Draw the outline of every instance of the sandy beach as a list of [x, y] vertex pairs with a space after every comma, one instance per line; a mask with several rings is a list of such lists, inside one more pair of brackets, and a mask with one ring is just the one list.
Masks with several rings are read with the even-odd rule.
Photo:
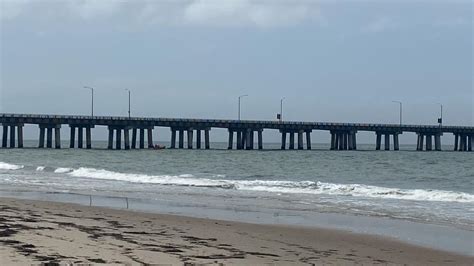
[[72, 263], [84, 263], [127, 264], [136, 265], [153, 263], [179, 265], [186, 263], [199, 264], [274, 264], [278, 265], [325, 264], [341, 265], [366, 264], [471, 265], [474, 261], [472, 257], [410, 245], [386, 238], [325, 229], [251, 224], [159, 214], [153, 214], [61, 203], [0, 198], [0, 265], [21, 265], [45, 262]]

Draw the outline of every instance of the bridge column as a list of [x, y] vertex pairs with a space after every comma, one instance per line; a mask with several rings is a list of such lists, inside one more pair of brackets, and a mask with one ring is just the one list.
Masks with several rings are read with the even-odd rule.
[[171, 128], [171, 147], [169, 148], [174, 149], [176, 148], [176, 130], [173, 128]]
[[435, 141], [434, 139], [435, 143], [435, 150], [437, 151], [441, 151], [441, 135], [439, 134], [435, 134], [437, 135], [434, 135]]
[[307, 150], [311, 150], [312, 149], [311, 144], [311, 130], [307, 130], [306, 133], [306, 138]]
[[356, 135], [356, 131], [355, 131], [353, 132], [352, 133], [352, 137], [353, 141], [352, 142], [353, 146], [353, 150], [357, 150], [357, 142]]
[[114, 130], [113, 128], [109, 126], [108, 129], [108, 149], [113, 149], [113, 136]]
[[145, 145], [144, 146], [145, 140], [145, 130], [144, 128], [140, 128], [140, 132], [139, 147], [140, 149], [144, 149]]
[[40, 130], [39, 135], [39, 146], [37, 147], [41, 148], [44, 148], [45, 140], [45, 129], [46, 131], [45, 125], [39, 125]]
[[353, 150], [353, 139], [352, 134], [354, 133], [350, 132], [347, 132], [349, 133], [346, 133], [348, 140], [347, 139], [348, 146], [348, 150]]
[[344, 150], [344, 133], [342, 132], [338, 132], [339, 144], [339, 150]]
[[331, 138], [330, 150], [335, 150], [337, 145], [336, 144], [336, 139], [335, 132], [331, 131], [330, 130]]
[[55, 139], [55, 149], [60, 149], [61, 147], [61, 142], [60, 131], [61, 125], [56, 125], [54, 129], [55, 133], [54, 131]]
[[245, 149], [247, 150], [251, 150], [252, 149], [251, 144], [251, 134], [253, 134], [253, 131], [251, 129], [247, 129], [245, 134], [246, 140], [245, 139], [246, 145]]
[[78, 148], [82, 149], [83, 147], [83, 128], [84, 127], [80, 126], [78, 128]]
[[297, 132], [298, 136], [298, 140], [297, 138], [298, 144], [298, 150], [302, 150], [303, 148], [303, 132], [305, 132], [301, 130]]
[[334, 143], [334, 150], [338, 150], [339, 148], [339, 134], [338, 132], [334, 132], [334, 138], [335, 136]]
[[459, 134], [455, 133], [454, 134], [455, 139], [454, 142], [454, 151], [457, 151], [458, 150], [459, 142]]
[[18, 141], [18, 148], [23, 148], [23, 124], [19, 125], [17, 125]]
[[129, 128], [126, 127], [123, 129], [124, 133], [124, 146], [125, 150], [130, 150], [130, 143]]
[[[196, 149], [201, 149], [201, 143], [202, 145], [201, 141], [202, 143], [201, 138], [201, 131], [202, 130], [198, 129], [196, 131]], [[232, 146], [232, 143], [231, 144]]]
[[151, 127], [147, 129], [148, 148], [152, 148], [154, 147], [153, 138], [153, 127]]
[[209, 133], [210, 129], [208, 128], [206, 129], [205, 130], [205, 149], [210, 149], [210, 140]]
[[179, 141], [178, 145], [179, 149], [183, 149], [184, 147], [184, 131], [183, 129], [179, 129]]
[[294, 138], [295, 132], [291, 131], [290, 133], [289, 131], [290, 137], [289, 144], [289, 148], [290, 150], [294, 150], [294, 146], [295, 140]]
[[261, 150], [263, 149], [263, 129], [260, 129], [256, 132], [258, 132], [258, 149]]
[[188, 129], [187, 132], [187, 148], [189, 149], [193, 149], [193, 131], [192, 129]]
[[348, 148], [348, 136], [347, 132], [343, 132], [342, 134], [343, 138], [343, 150], [347, 150]]
[[432, 136], [431, 134], [427, 134], [426, 137], [426, 151], [432, 151]]
[[228, 134], [228, 148], [230, 151], [233, 147], [233, 132], [230, 128], [228, 131], [229, 136]]
[[15, 148], [15, 133], [16, 125], [10, 125], [10, 148]]
[[286, 148], [286, 131], [281, 131], [281, 150], [285, 150]]
[[237, 150], [243, 149], [242, 148], [242, 132], [239, 130], [237, 130], [236, 133], [236, 146]]
[[394, 146], [394, 150], [398, 151], [399, 149], [399, 135], [398, 133], [394, 133], [393, 136]]
[[132, 134], [131, 149], [136, 149], [137, 133], [137, 129], [138, 128], [134, 127], [132, 129]]
[[7, 125], [3, 125], [3, 129], [2, 142], [2, 148], [7, 148], [7, 144], [8, 132], [8, 127]]
[[467, 149], [466, 136], [463, 134], [461, 134], [460, 137], [460, 149], [458, 150], [462, 151], [466, 151]]
[[420, 134], [420, 151], [423, 151], [424, 147], [424, 141], [425, 135], [421, 133]]
[[468, 138], [468, 151], [472, 151], [472, 150], [474, 135], [469, 135]]
[[250, 131], [250, 149], [253, 150], [254, 148], [254, 137], [255, 133], [254, 135], [255, 131], [252, 129]]
[[75, 127], [72, 125], [70, 125], [70, 143], [69, 147], [72, 148], [76, 147], [75, 146]]
[[86, 149], [91, 149], [92, 147], [91, 131], [92, 130], [90, 129], [94, 127], [93, 125], [90, 125], [86, 126]]
[[376, 150], [380, 150], [381, 148], [381, 138], [382, 134], [380, 132], [376, 132]]
[[385, 134], [385, 142], [384, 146], [385, 150], [390, 150], [390, 134], [386, 133]]
[[53, 127], [49, 126], [47, 128], [47, 134], [46, 147], [48, 148], [52, 148], [52, 128]]
[[121, 135], [121, 129], [119, 128], [117, 128], [115, 129], [116, 133], [116, 148], [117, 150], [121, 150], [121, 142], [122, 144]]

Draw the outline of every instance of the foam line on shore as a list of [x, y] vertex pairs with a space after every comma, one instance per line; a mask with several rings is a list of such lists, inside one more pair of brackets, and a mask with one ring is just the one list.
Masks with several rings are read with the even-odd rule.
[[69, 170], [69, 168], [59, 168], [54, 171], [57, 173], [66, 173], [71, 176], [75, 177], [121, 181], [137, 183], [147, 183], [165, 185], [185, 186], [204, 187], [243, 190], [293, 194], [292, 193], [302, 194], [321, 194], [360, 197], [380, 198], [410, 200], [427, 201], [459, 202], [470, 203], [474, 202], [474, 195], [462, 192], [449, 191], [429, 189], [411, 189], [391, 188], [360, 184], [339, 184], [322, 182], [306, 181], [289, 181], [267, 180], [242, 180], [216, 179], [217, 178], [222, 178], [222, 175], [211, 176], [211, 178], [199, 178], [189, 174], [177, 175], [149, 175], [130, 173], [122, 173], [110, 171], [102, 169], [86, 168], [81, 168]]

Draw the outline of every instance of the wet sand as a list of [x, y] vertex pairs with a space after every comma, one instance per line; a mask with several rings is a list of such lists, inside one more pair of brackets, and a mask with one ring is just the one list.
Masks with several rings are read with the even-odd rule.
[[473, 257], [411, 245], [387, 238], [327, 229], [252, 224], [158, 214], [154, 214], [62, 203], [0, 198], [0, 265], [22, 265], [42, 262], [127, 264], [137, 265], [150, 263], [181, 265], [185, 263], [210, 264], [274, 264], [279, 265], [322, 264], [352, 265], [358, 263], [363, 264], [474, 265]]

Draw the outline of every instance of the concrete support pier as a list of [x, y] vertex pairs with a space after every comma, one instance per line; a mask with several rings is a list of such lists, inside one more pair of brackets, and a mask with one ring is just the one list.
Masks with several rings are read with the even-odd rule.
[[124, 149], [126, 150], [130, 150], [130, 143], [129, 128], [125, 128], [123, 129], [124, 131]]
[[[2, 149], [3, 148], [7, 148], [8, 144], [11, 149], [12, 148], [18, 147], [19, 148], [23, 148], [23, 124], [3, 124]], [[9, 139], [9, 143], [8, 143], [8, 139]]]
[[253, 131], [251, 129], [247, 129], [245, 132], [245, 139], [246, 137], [245, 144], [246, 144], [245, 149], [247, 150], [251, 150], [252, 148], [252, 139]]
[[181, 129], [179, 131], [179, 140], [178, 147], [179, 149], [183, 149], [184, 147], [184, 131], [185, 130]]
[[201, 149], [202, 140], [201, 139], [201, 131], [202, 130], [198, 129], [196, 131], [196, 149]]
[[[434, 141], [434, 150], [439, 151], [441, 151], [441, 137], [442, 133], [436, 132], [418, 132], [417, 135], [417, 146], [416, 150], [419, 151], [424, 151], [422, 150], [431, 151], [433, 150], [433, 139]], [[455, 142], [457, 142], [457, 140], [455, 137]], [[458, 145], [455, 145], [455, 149], [456, 147]]]
[[393, 133], [394, 150], [398, 151], [399, 149], [399, 134], [395, 133], [394, 135]]
[[137, 135], [137, 128], [135, 127], [133, 128], [132, 129], [132, 136], [131, 145], [131, 149], [136, 149]]
[[305, 131], [299, 131], [297, 132], [298, 136], [297, 140], [298, 142], [298, 150], [303, 150], [303, 132]]
[[295, 138], [294, 139], [295, 135], [295, 132], [289, 132], [290, 136], [289, 143], [289, 148], [290, 150], [294, 150]]
[[55, 147], [56, 149], [60, 149], [61, 148], [61, 144], [60, 129], [60, 125], [54, 128], [55, 136]]
[[440, 151], [442, 150], [441, 145], [441, 136], [440, 134], [436, 134], [435, 136], [434, 134], [435, 149], [436, 151]]
[[472, 151], [472, 148], [474, 140], [474, 135], [469, 135], [468, 138], [468, 151]]
[[46, 147], [48, 148], [52, 148], [52, 131], [53, 133], [52, 127], [47, 127], [47, 132]]
[[258, 149], [261, 150], [263, 149], [263, 129], [259, 129], [258, 131], [257, 129], [258, 139]]
[[118, 128], [116, 130], [115, 128], [116, 134], [116, 145], [115, 143], [116, 147], [114, 147], [118, 150], [122, 149], [121, 148], [121, 142], [122, 144], [121, 137], [121, 130], [122, 129]]
[[210, 135], [209, 137], [210, 128], [206, 128], [205, 131], [205, 149], [210, 149]]
[[2, 148], [7, 148], [8, 134], [8, 125], [3, 125], [3, 129], [2, 142]]
[[390, 150], [390, 134], [385, 134], [385, 142], [384, 146], [385, 150]]
[[177, 148], [176, 147], [176, 132], [177, 130], [173, 128], [171, 128], [171, 144], [170, 148], [173, 149]]
[[331, 150], [335, 150], [336, 148], [336, 133], [334, 131], [330, 131], [331, 136], [330, 149]]
[[139, 147], [140, 149], [144, 149], [145, 147], [145, 130], [144, 128], [140, 128], [140, 132]]
[[306, 133], [306, 138], [307, 150], [311, 150], [312, 149], [311, 142], [311, 132], [312, 131], [308, 130], [304, 133]]
[[234, 131], [230, 129], [228, 131], [228, 148], [229, 150], [233, 149], [233, 139]]
[[454, 133], [455, 138], [454, 147], [454, 151], [472, 151], [473, 142], [474, 138], [474, 135], [459, 133]]
[[113, 149], [113, 139], [114, 129], [110, 127], [108, 127], [108, 149]]
[[151, 127], [149, 128], [147, 128], [147, 132], [148, 148], [152, 148], [154, 147], [153, 138], [153, 128]]
[[381, 141], [382, 133], [376, 132], [376, 150], [380, 150], [381, 148]]
[[81, 126], [77, 127], [78, 131], [78, 148], [82, 149], [83, 147], [83, 128], [84, 127]]
[[286, 148], [286, 131], [281, 131], [281, 150], [285, 150]]
[[188, 129], [187, 132], [187, 148], [189, 149], [193, 149], [193, 129]]

